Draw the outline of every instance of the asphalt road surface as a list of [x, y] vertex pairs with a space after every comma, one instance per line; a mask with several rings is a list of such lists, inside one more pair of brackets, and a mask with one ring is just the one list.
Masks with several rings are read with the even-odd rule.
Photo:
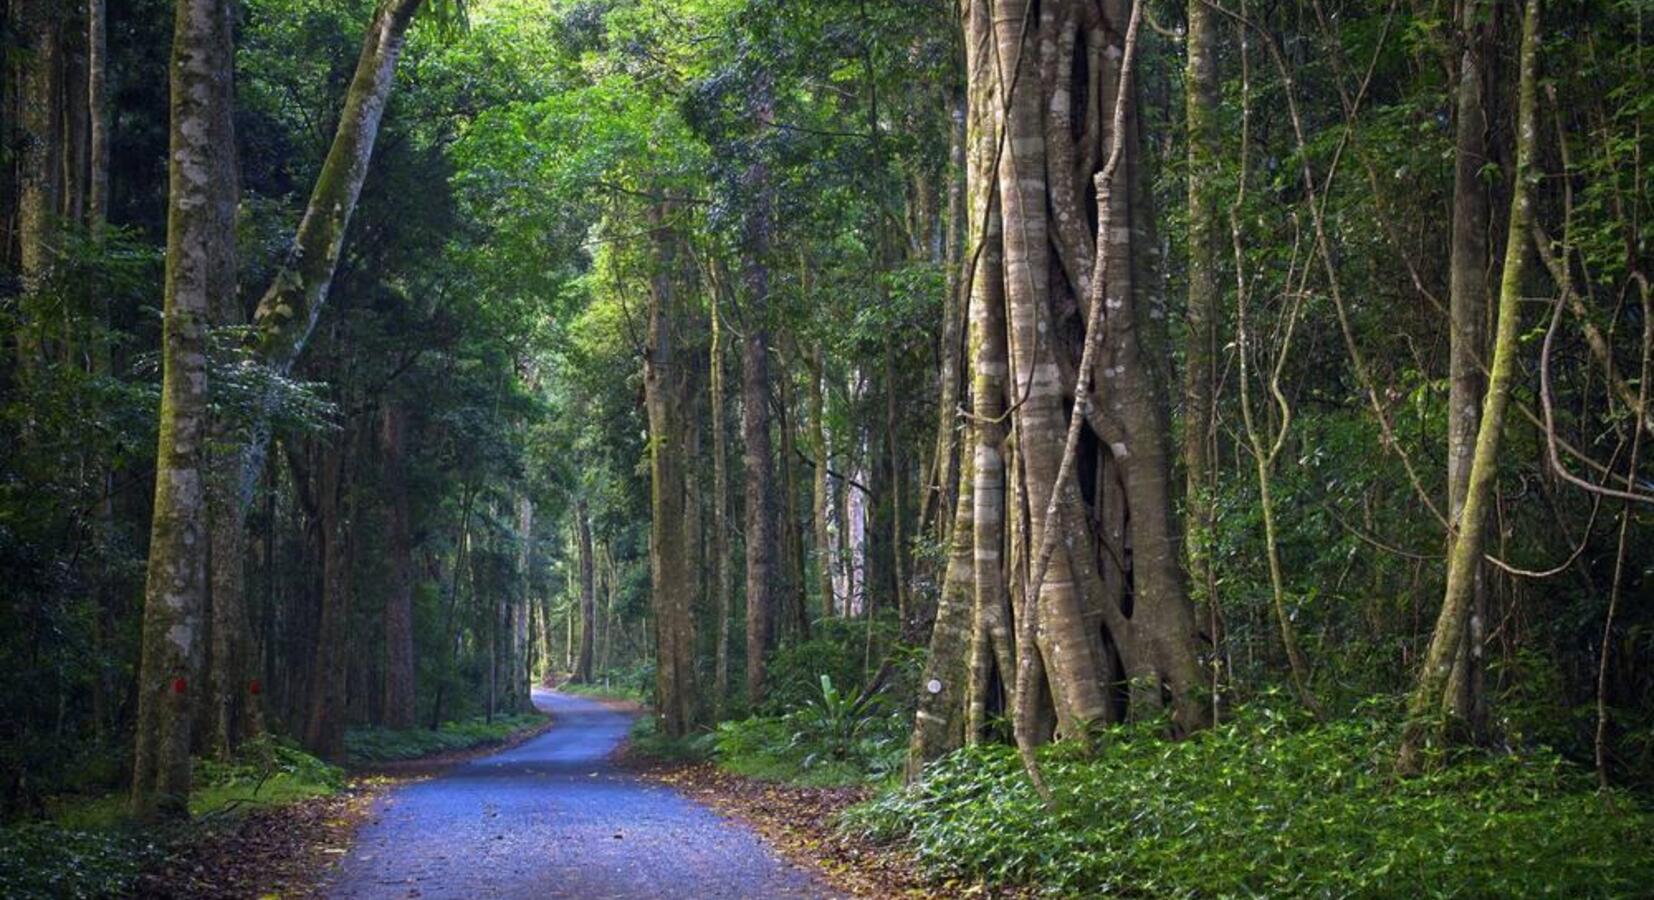
[[608, 758], [629, 730], [633, 716], [582, 698], [536, 689], [534, 704], [555, 716], [553, 729], [516, 747], [467, 762], [440, 777], [402, 787], [383, 797], [329, 882], [328, 895], [339, 900], [375, 898], [614, 898], [829, 898], [837, 896], [805, 870], [791, 865], [772, 852], [754, 832], [665, 787], [648, 783], [617, 769]]

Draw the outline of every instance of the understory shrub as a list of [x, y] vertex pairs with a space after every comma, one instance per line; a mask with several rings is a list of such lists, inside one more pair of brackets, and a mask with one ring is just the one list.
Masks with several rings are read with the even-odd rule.
[[819, 675], [816, 694], [785, 715], [750, 718], [722, 723], [717, 730], [715, 755], [722, 767], [748, 777], [821, 785], [860, 783], [881, 779], [900, 769], [908, 729], [908, 716], [892, 709], [880, 694], [864, 700], [841, 691], [829, 675]]
[[95, 898], [125, 895], [144, 867], [164, 854], [163, 846], [134, 827], [66, 828], [50, 822], [33, 822], [0, 828], [0, 895], [9, 898]]
[[50, 818], [0, 827], [0, 898], [92, 898], [130, 895], [141, 871], [195, 840], [202, 823], [237, 815], [255, 807], [276, 806], [335, 793], [345, 785], [345, 772], [303, 751], [290, 739], [267, 734], [244, 743], [231, 761], [195, 759], [190, 807], [195, 820], [159, 828], [136, 825], [129, 820], [129, 797], [125, 791], [54, 796], [45, 807]]
[[1641, 895], [1654, 881], [1654, 816], [1630, 793], [1598, 793], [1588, 773], [1546, 749], [1496, 754], [1466, 751], [1432, 774], [1403, 780], [1393, 776], [1398, 716], [1368, 707], [1372, 718], [1350, 718], [1323, 725], [1299, 722], [1265, 708], [1245, 708], [1235, 720], [1186, 741], [1168, 742], [1143, 726], [1106, 731], [1096, 751], [1065, 743], [1044, 748], [1039, 757], [1054, 798], [1048, 808], [1032, 789], [1013, 748], [996, 744], [962, 749], [930, 765], [917, 784], [889, 792], [847, 812], [843, 826], [877, 840], [907, 844], [937, 878], [981, 879], [993, 884], [1035, 885], [1060, 895], [1209, 896], [1607, 897]]

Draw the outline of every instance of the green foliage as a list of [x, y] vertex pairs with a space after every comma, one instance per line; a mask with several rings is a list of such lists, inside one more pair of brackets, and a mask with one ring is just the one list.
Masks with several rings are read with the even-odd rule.
[[738, 774], [762, 779], [816, 785], [854, 784], [880, 780], [901, 769], [909, 723], [908, 715], [890, 711], [886, 697], [877, 694], [865, 699], [840, 692], [829, 675], [819, 675], [818, 694], [784, 715], [724, 722], [717, 728], [715, 756], [720, 766]]
[[1417, 779], [1397, 780], [1392, 773], [1398, 718], [1391, 704], [1370, 704], [1359, 717], [1321, 725], [1293, 722], [1265, 706], [1248, 707], [1227, 724], [1189, 740], [1168, 743], [1153, 728], [1122, 728], [1107, 734], [1094, 757], [1067, 743], [1042, 750], [1043, 772], [1055, 795], [1049, 808], [1034, 793], [1012, 748], [985, 744], [956, 752], [927, 768], [919, 784], [892, 791], [849, 812], [844, 826], [877, 839], [909, 845], [933, 876], [979, 878], [995, 884], [1037, 884], [1061, 895], [1196, 896], [1625, 896], [1642, 891], [1654, 875], [1654, 817], [1630, 795], [1595, 793], [1587, 773], [1546, 750], [1495, 755], [1465, 752], [1448, 767]]
[[347, 733], [346, 744], [350, 764], [356, 766], [410, 759], [485, 746], [505, 741], [518, 732], [545, 724], [546, 717], [538, 713], [526, 713], [521, 715], [497, 716], [491, 721], [483, 717], [460, 721], [445, 722], [436, 730], [420, 728], [397, 730], [371, 727], [350, 729]]
[[[768, 667], [765, 699], [761, 713], [777, 715], [820, 699], [820, 680], [825, 677], [839, 687], [863, 684], [871, 674], [869, 667], [878, 665], [878, 659], [869, 660], [866, 654], [868, 622], [860, 619], [834, 618], [816, 622], [810, 640], [786, 642], [774, 652]], [[893, 622], [881, 619], [873, 623], [876, 646], [887, 646], [896, 633]]]
[[0, 895], [17, 900], [111, 897], [126, 895], [131, 884], [147, 863], [159, 858], [162, 851], [151, 836], [133, 828], [105, 829], [72, 829], [48, 823], [29, 823], [0, 829]]
[[575, 695], [610, 700], [628, 701], [638, 703], [646, 702], [649, 697], [649, 691], [624, 677], [613, 679], [601, 676], [598, 681], [591, 683], [567, 683], [557, 686], [560, 692]]
[[266, 733], [243, 744], [238, 750], [234, 760], [227, 763], [204, 759], [196, 760], [195, 779], [198, 791], [191, 801], [197, 812], [215, 808], [210, 802], [214, 794], [238, 795], [243, 788], [251, 787], [250, 796], [258, 796], [262, 788], [284, 789], [290, 794], [324, 795], [343, 787], [345, 779], [344, 771], [302, 750], [291, 739]]
[[197, 822], [159, 831], [134, 825], [128, 817], [129, 801], [124, 790], [101, 795], [56, 797], [47, 804], [50, 819], [0, 828], [0, 896], [22, 898], [91, 898], [129, 895], [139, 873], [194, 837], [199, 823], [213, 817], [237, 815], [255, 807], [274, 806], [332, 794], [345, 786], [345, 772], [299, 749], [292, 741], [265, 734], [244, 744], [231, 762], [196, 759], [190, 808]]

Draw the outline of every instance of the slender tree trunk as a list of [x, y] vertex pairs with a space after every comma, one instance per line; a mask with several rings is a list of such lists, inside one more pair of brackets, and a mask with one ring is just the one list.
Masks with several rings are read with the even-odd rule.
[[[727, 450], [725, 415], [725, 394], [721, 314], [718, 286], [714, 283], [709, 292], [711, 341], [709, 365], [710, 406], [714, 478], [713, 499], [714, 609], [717, 617], [714, 674], [713, 717], [717, 722], [723, 719], [729, 691], [729, 646], [731, 626], [731, 596], [732, 592], [729, 544]], [[613, 588], [611, 584], [611, 613]]]
[[524, 494], [517, 497], [517, 552], [516, 565], [517, 589], [509, 594], [510, 607], [508, 616], [509, 654], [506, 685], [509, 701], [509, 710], [513, 713], [534, 711], [532, 691], [533, 674], [530, 659], [530, 613], [533, 602], [531, 594], [535, 513], [533, 501]]
[[[1461, 520], [1468, 490], [1483, 397], [1486, 334], [1489, 207], [1488, 192], [1480, 172], [1489, 161], [1486, 113], [1484, 107], [1486, 56], [1491, 13], [1479, 0], [1464, 0], [1460, 13], [1459, 32], [1462, 45], [1458, 71], [1453, 209], [1449, 281], [1450, 351], [1447, 468], [1449, 519], [1459, 531], [1466, 526]], [[1468, 724], [1473, 735], [1480, 736], [1485, 729], [1485, 702], [1481, 691], [1486, 592], [1485, 565], [1476, 566], [1469, 623], [1450, 678], [1447, 700], [1451, 716]]]
[[956, 474], [960, 463], [958, 431], [962, 371], [966, 349], [963, 341], [968, 301], [968, 286], [964, 281], [964, 261], [959, 257], [967, 218], [965, 191], [966, 171], [966, 96], [961, 93], [952, 99], [949, 162], [943, 261], [945, 280], [943, 322], [939, 353], [940, 369], [938, 377], [939, 398], [932, 464], [920, 503], [917, 527], [922, 531], [935, 521], [939, 534], [952, 524], [956, 491], [961, 487]]
[[214, 178], [223, 148], [213, 141], [231, 110], [225, 102], [233, 61], [227, 4], [218, 0], [183, 0], [177, 4], [171, 66], [171, 122], [169, 164], [168, 242], [164, 297], [162, 384], [156, 486], [145, 597], [132, 794], [133, 811], [139, 818], [186, 817], [190, 782], [191, 717], [189, 688], [199, 672], [207, 588], [205, 436], [208, 427], [206, 333], [217, 269], [233, 255], [233, 235], [217, 227], [213, 212], [226, 185]]
[[813, 533], [820, 614], [823, 620], [833, 617], [835, 610], [830, 525], [831, 500], [828, 479], [829, 457], [825, 416], [826, 410], [824, 388], [826, 361], [822, 346], [817, 342], [812, 354], [809, 397], [811, 425], [811, 447], [815, 460], [812, 476], [813, 503], [812, 508]]
[[449, 603], [442, 634], [444, 665], [436, 687], [430, 723], [431, 730], [439, 728], [443, 720], [447, 685], [456, 667], [458, 611], [460, 607], [465, 572], [469, 564], [471, 539], [470, 529], [476, 492], [473, 486], [467, 484], [462, 487], [461, 515], [455, 548], [453, 577], [450, 582]]
[[20, 0], [16, 18], [27, 49], [18, 70], [17, 199], [18, 270], [26, 310], [16, 330], [19, 374], [25, 384], [42, 360], [41, 324], [35, 321], [31, 298], [43, 288], [56, 254], [56, 227], [62, 186], [64, 147], [57, 121], [63, 95], [61, 21], [64, 15], [54, 0]]
[[88, 197], [87, 220], [96, 232], [107, 224], [109, 199], [109, 176], [110, 148], [109, 138], [110, 114], [108, 83], [107, 0], [87, 0], [87, 100], [89, 119], [88, 144]]
[[600, 558], [604, 576], [605, 598], [605, 609], [602, 651], [600, 669], [607, 674], [611, 670], [615, 623], [615, 601], [618, 590], [618, 572], [614, 560], [611, 546], [606, 540], [600, 547]]
[[413, 603], [415, 580], [411, 520], [405, 473], [406, 413], [396, 401], [388, 401], [382, 410], [380, 436], [381, 470], [386, 502], [386, 530], [385, 543], [389, 581], [385, 587], [382, 623], [384, 634], [384, 677], [382, 701], [382, 723], [391, 729], [414, 728], [417, 716]]
[[[770, 388], [768, 310], [770, 289], [768, 259], [772, 226], [772, 198], [767, 164], [760, 159], [751, 163], [742, 180], [747, 195], [742, 234], [746, 318], [742, 354], [742, 424], [745, 471], [744, 503], [746, 558], [746, 690], [749, 707], [755, 707], [763, 700], [768, 652], [773, 645], [777, 587], [775, 481], [769, 403]], [[755, 120], [767, 124], [773, 116], [773, 88], [767, 74], [762, 76], [753, 101]]]
[[1425, 763], [1421, 756], [1431, 738], [1439, 736], [1435, 722], [1440, 713], [1454, 710], [1445, 690], [1462, 647], [1474, 599], [1476, 574], [1481, 565], [1498, 466], [1505, 416], [1515, 375], [1520, 323], [1520, 310], [1530, 228], [1533, 221], [1532, 177], [1536, 144], [1540, 0], [1527, 0], [1524, 13], [1520, 61], [1516, 155], [1507, 241], [1487, 393], [1482, 409], [1457, 536], [1449, 552], [1446, 591], [1430, 644], [1411, 697], [1397, 767], [1405, 773], [1417, 772]]
[[596, 606], [592, 542], [587, 503], [583, 497], [575, 502], [575, 525], [578, 554], [580, 633], [577, 657], [571, 681], [583, 684], [592, 682], [596, 645]]
[[[345, 484], [349, 453], [345, 445], [323, 449], [317, 485], [322, 551], [322, 604], [311, 667], [308, 709], [304, 732], [304, 745], [316, 756], [340, 764], [345, 758], [344, 734], [347, 717], [350, 602], [350, 583]], [[348, 434], [337, 438], [348, 444]]]
[[1214, 716], [1220, 702], [1219, 681], [1222, 636], [1216, 570], [1211, 554], [1216, 451], [1215, 398], [1219, 341], [1217, 312], [1221, 296], [1219, 187], [1214, 183], [1220, 173], [1219, 92], [1216, 15], [1203, 0], [1191, 0], [1187, 5], [1185, 105], [1188, 152], [1188, 284], [1183, 402], [1183, 455], [1188, 526], [1187, 555], [1198, 598], [1206, 604], [1209, 636], [1214, 646], [1211, 684]]
[[974, 598], [974, 537], [971, 533], [972, 503], [971, 465], [968, 458], [959, 474], [959, 502], [955, 506], [955, 520], [950, 535], [948, 560], [918, 697], [915, 727], [910, 741], [906, 773], [909, 781], [916, 779], [925, 763], [967, 741], [971, 722], [980, 723], [982, 717], [967, 715], [968, 705], [974, 702], [970, 669], [976, 658], [972, 648], [977, 620]]
[[806, 600], [802, 538], [798, 512], [798, 460], [796, 407], [791, 374], [784, 365], [779, 381], [780, 399], [777, 427], [780, 437], [781, 482], [780, 527], [784, 573], [784, 604], [785, 624], [789, 633], [806, 641], [809, 636], [809, 614]]
[[[973, 544], [974, 632], [986, 643], [1005, 685], [1015, 680], [1015, 645], [1010, 629], [1008, 584], [1011, 574], [1007, 564], [1007, 476], [1005, 456], [1007, 442], [1008, 352], [1006, 345], [1004, 235], [995, 156], [1001, 144], [997, 107], [999, 100], [989, 0], [972, 0], [967, 16], [968, 126], [968, 191], [970, 244], [966, 247], [969, 333], [970, 398], [972, 415], [969, 470], [972, 476], [970, 533]], [[987, 672], [974, 688], [985, 700]]]

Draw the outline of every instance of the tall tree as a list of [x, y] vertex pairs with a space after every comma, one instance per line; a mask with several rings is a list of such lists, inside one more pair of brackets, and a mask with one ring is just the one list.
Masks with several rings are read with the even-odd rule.
[[1516, 368], [1523, 287], [1534, 215], [1533, 180], [1539, 123], [1537, 109], [1541, 0], [1527, 0], [1523, 13], [1520, 51], [1515, 160], [1506, 244], [1487, 390], [1483, 403], [1462, 506], [1447, 563], [1447, 580], [1441, 609], [1408, 705], [1408, 719], [1399, 753], [1398, 768], [1407, 773], [1423, 767], [1423, 753], [1433, 737], [1439, 737], [1439, 717], [1459, 711], [1446, 692], [1453, 669], [1460, 656], [1474, 602], [1476, 577], [1482, 563], [1507, 412]]
[[191, 683], [200, 670], [207, 585], [206, 534], [207, 327], [213, 302], [211, 292], [233, 268], [233, 231], [217, 218], [228, 183], [214, 177], [222, 171], [221, 155], [230, 150], [216, 142], [232, 112], [229, 100], [233, 53], [229, 3], [222, 0], [181, 0], [176, 7], [171, 66], [168, 241], [163, 314], [163, 376], [156, 486], [145, 599], [132, 796], [133, 812], [141, 818], [186, 816], [191, 774]]
[[571, 678], [574, 683], [590, 683], [593, 679], [594, 656], [596, 648], [596, 601], [594, 579], [594, 563], [588, 505], [584, 498], [578, 498], [575, 505], [574, 514], [578, 559], [578, 576], [580, 632], [576, 662]]
[[1186, 507], [1189, 513], [1187, 555], [1198, 593], [1207, 605], [1209, 634], [1215, 644], [1221, 641], [1216, 569], [1210, 548], [1215, 523], [1212, 506], [1216, 456], [1215, 392], [1218, 381], [1218, 311], [1221, 298], [1220, 247], [1221, 222], [1216, 181], [1221, 174], [1218, 119], [1220, 88], [1218, 75], [1216, 14], [1204, 0], [1191, 0], [1187, 5], [1185, 92], [1185, 128], [1187, 136], [1188, 247], [1185, 361], [1182, 428]]
[[[381, 0], [369, 25], [331, 146], [286, 255], [255, 309], [249, 350], [254, 363], [270, 373], [272, 385], [288, 374], [306, 346], [330, 290], [344, 244], [347, 228], [365, 181], [406, 33], [423, 0]], [[230, 632], [214, 638], [228, 648], [246, 647], [243, 577], [246, 518], [266, 456], [276, 395], [273, 387], [257, 398], [246, 433], [225, 436], [218, 451], [225, 456], [218, 494], [225, 494], [211, 523], [214, 624]], [[254, 656], [244, 651], [215, 655], [213, 680], [226, 698], [245, 681], [256, 680], [256, 674], [245, 670]]]
[[411, 518], [405, 469], [406, 415], [398, 401], [386, 402], [381, 412], [379, 442], [382, 476], [385, 492], [385, 540], [389, 579], [384, 595], [382, 622], [384, 637], [384, 677], [381, 703], [383, 724], [388, 728], [404, 729], [413, 727], [417, 716], [413, 599], [415, 579]]
[[[744, 503], [746, 560], [746, 691], [749, 704], [756, 705], [764, 696], [767, 656], [774, 642], [779, 582], [775, 463], [771, 436], [769, 334], [770, 273], [768, 260], [772, 238], [773, 212], [769, 169], [761, 139], [741, 179], [744, 198], [741, 243], [744, 286], [741, 396], [745, 483]], [[771, 73], [760, 68], [751, 99], [753, 119], [763, 128], [774, 119], [774, 89]]]
[[676, 323], [682, 314], [675, 302], [673, 237], [663, 225], [665, 212], [658, 203], [649, 210], [655, 257], [650, 291], [645, 362], [645, 403], [648, 415], [651, 486], [651, 524], [650, 559], [652, 602], [656, 633], [656, 710], [664, 733], [676, 737], [686, 735], [697, 719], [695, 684], [694, 583], [684, 521], [689, 511], [683, 468], [687, 465], [681, 416], [688, 405], [685, 393], [685, 363], [677, 346]]
[[[1489, 203], [1483, 169], [1489, 164], [1488, 127], [1484, 100], [1492, 11], [1478, 0], [1462, 0], [1458, 16], [1457, 42], [1460, 48], [1457, 70], [1453, 200], [1449, 270], [1450, 370], [1447, 421], [1448, 518], [1459, 525], [1467, 496], [1483, 397], [1486, 342]], [[1485, 566], [1478, 565], [1472, 589], [1473, 599], [1462, 651], [1455, 663], [1447, 700], [1453, 715], [1481, 731], [1485, 709], [1481, 682], [1486, 593]]]

